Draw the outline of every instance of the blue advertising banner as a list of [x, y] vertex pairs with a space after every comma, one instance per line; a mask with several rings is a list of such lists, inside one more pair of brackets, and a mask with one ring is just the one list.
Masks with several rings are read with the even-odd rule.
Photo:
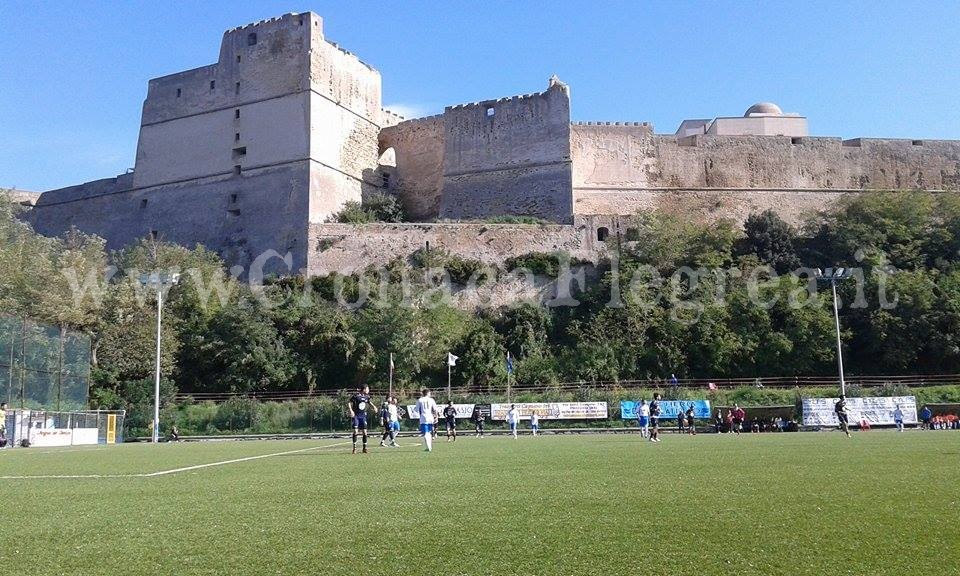
[[[699, 419], [709, 419], [711, 416], [710, 400], [661, 400], [660, 403], [661, 412], [660, 419], [675, 419], [681, 410], [686, 411], [692, 404], [694, 407], [695, 417]], [[620, 404], [622, 420], [637, 419], [637, 411], [640, 403], [637, 401], [621, 401]]]

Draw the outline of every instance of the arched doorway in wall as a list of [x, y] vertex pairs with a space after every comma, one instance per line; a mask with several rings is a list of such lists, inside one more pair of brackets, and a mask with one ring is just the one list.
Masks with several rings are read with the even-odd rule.
[[384, 188], [389, 189], [394, 181], [396, 172], [396, 151], [392, 146], [382, 150], [378, 159], [378, 172], [381, 176]]
[[597, 230], [597, 241], [604, 242], [608, 238], [609, 234], [609, 229], [606, 227], [599, 227]]

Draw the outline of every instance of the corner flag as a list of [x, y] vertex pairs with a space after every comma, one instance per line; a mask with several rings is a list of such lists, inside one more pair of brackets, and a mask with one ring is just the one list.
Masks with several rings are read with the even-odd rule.
[[456, 366], [456, 363], [459, 358], [458, 356], [452, 355], [454, 354], [448, 352], [448, 366]]

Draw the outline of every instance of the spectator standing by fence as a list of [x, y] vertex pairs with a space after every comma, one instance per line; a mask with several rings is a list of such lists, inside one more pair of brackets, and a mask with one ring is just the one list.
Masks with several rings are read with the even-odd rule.
[[538, 436], [539, 430], [539, 417], [535, 410], [534, 412], [531, 413], [530, 423], [531, 431], [533, 436]]
[[7, 403], [3, 401], [0, 405], [0, 448], [5, 447], [7, 442], [6, 437], [6, 415]]
[[904, 428], [903, 421], [904, 415], [900, 405], [896, 405], [893, 415], [897, 431], [902, 432]]
[[922, 429], [929, 430], [931, 429], [932, 412], [928, 406], [924, 406], [920, 414], [920, 418], [922, 425]]
[[745, 411], [737, 404], [735, 404], [734, 408], [731, 412], [732, 417], [733, 431], [739, 435], [742, 431], [743, 423], [745, 419]]

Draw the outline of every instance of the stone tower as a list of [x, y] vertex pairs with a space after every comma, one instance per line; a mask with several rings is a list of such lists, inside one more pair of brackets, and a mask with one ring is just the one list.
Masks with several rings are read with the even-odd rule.
[[[324, 39], [321, 18], [313, 13], [291, 14], [225, 31], [217, 63], [151, 80], [143, 107], [134, 173], [45, 193], [29, 217], [42, 234], [59, 234], [71, 226], [103, 236], [115, 248], [147, 235], [186, 245], [202, 244], [221, 253], [229, 263], [247, 265], [268, 250], [291, 256], [294, 273], [307, 265], [307, 237], [310, 224], [324, 221], [350, 200], [360, 200], [363, 190], [383, 186], [377, 168], [377, 136], [383, 124], [396, 118], [381, 109], [381, 75], [355, 56]], [[286, 266], [276, 259], [265, 267], [269, 270], [286, 271]]]

